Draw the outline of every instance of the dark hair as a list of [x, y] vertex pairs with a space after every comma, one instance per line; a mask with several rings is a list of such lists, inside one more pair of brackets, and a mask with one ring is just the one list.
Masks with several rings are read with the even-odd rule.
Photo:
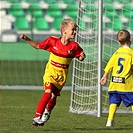
[[129, 44], [131, 44], [130, 37], [131, 39], [130, 34], [127, 30], [120, 30], [117, 35], [117, 38], [118, 40], [122, 45], [126, 43]]

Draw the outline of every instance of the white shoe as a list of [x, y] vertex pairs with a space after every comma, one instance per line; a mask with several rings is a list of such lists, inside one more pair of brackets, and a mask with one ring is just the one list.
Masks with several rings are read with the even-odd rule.
[[114, 121], [110, 120], [108, 120], [106, 124], [106, 126], [110, 127], [114, 125]]
[[49, 120], [51, 112], [52, 111], [50, 111], [46, 109], [45, 110], [41, 118], [41, 121], [45, 122]]
[[37, 126], [43, 126], [44, 124], [44, 122], [39, 118], [41, 117], [37, 117], [33, 119], [33, 121], [32, 125]]

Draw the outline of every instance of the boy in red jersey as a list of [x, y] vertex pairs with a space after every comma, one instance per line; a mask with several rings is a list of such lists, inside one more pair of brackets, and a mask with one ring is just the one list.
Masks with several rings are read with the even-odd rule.
[[26, 41], [33, 47], [37, 49], [42, 49], [47, 51], [51, 53], [50, 54], [49, 60], [46, 66], [45, 73], [43, 77], [44, 85], [43, 90], [44, 88], [44, 93], [38, 104], [36, 111], [36, 113], [33, 121], [33, 125], [36, 126], [42, 126], [50, 117], [51, 112], [53, 108], [54, 108], [56, 104], [56, 100], [57, 96], [60, 96], [60, 92], [65, 84], [68, 72], [68, 70], [70, 63], [73, 58], [77, 58], [81, 61], [83, 61], [85, 57], [85, 54], [83, 50], [78, 44], [77, 42], [71, 41], [70, 40], [75, 38], [77, 25], [76, 24], [75, 22], [70, 19], [65, 19], [61, 22], [60, 26], [61, 30], [61, 35], [63, 35], [59, 38], [51, 36], [45, 39], [44, 41], [40, 42], [36, 42], [31, 39], [24, 34], [21, 35], [20, 38]]
[[106, 82], [108, 73], [112, 72], [112, 76], [110, 82], [109, 89], [108, 87], [109, 99], [109, 105], [110, 103], [109, 109], [109, 113], [107, 122], [106, 126], [113, 126], [113, 124], [115, 113], [122, 101], [126, 107], [132, 106], [132, 112], [133, 110], [133, 80], [132, 76], [133, 72], [133, 52], [131, 48], [130, 47], [131, 43], [131, 39], [130, 34], [127, 30], [120, 30], [117, 35], [118, 43], [122, 45], [121, 46], [113, 55], [110, 59], [107, 65], [104, 70], [105, 72], [102, 78], [101, 79], [101, 85], [104, 85]]

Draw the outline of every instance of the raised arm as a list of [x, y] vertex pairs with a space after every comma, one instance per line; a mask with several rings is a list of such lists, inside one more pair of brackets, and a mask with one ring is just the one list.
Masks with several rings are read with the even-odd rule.
[[37, 43], [37, 42], [34, 41], [28, 37], [24, 34], [21, 34], [20, 37], [20, 39], [22, 39], [26, 41], [33, 47], [37, 49], [39, 49], [39, 47]]

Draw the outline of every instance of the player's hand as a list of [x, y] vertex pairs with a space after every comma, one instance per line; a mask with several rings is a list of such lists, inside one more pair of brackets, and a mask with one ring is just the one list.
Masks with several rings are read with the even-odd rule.
[[100, 83], [102, 86], [105, 85], [105, 84], [107, 80], [108, 73], [105, 72], [103, 76], [100, 81]]
[[106, 78], [101, 78], [100, 83], [102, 86], [106, 83]]
[[86, 56], [84, 52], [81, 52], [79, 59], [81, 61], [83, 61], [84, 60]]
[[24, 34], [21, 34], [20, 37], [20, 39], [26, 40], [27, 38], [28, 37]]

